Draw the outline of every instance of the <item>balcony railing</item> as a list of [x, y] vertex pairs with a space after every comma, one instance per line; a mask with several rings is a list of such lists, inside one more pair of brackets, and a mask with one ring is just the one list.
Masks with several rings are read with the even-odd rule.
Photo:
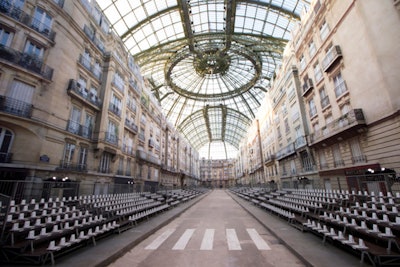
[[367, 159], [365, 155], [359, 155], [357, 156], [352, 156], [352, 163], [355, 164], [359, 163], [363, 163], [367, 162]]
[[279, 160], [285, 157], [289, 156], [294, 153], [295, 153], [295, 148], [294, 143], [292, 143], [288, 145], [277, 152], [276, 157]]
[[138, 130], [138, 126], [132, 121], [132, 123], [129, 119], [125, 119], [125, 126], [134, 133], [137, 134]]
[[117, 135], [113, 134], [115, 133], [109, 132], [105, 132], [105, 137], [104, 141], [113, 145], [118, 145], [118, 139]]
[[22, 117], [29, 118], [31, 117], [33, 108], [33, 105], [16, 99], [5, 96], [0, 96], [0, 111]]
[[158, 158], [142, 150], [137, 150], [136, 156], [140, 159], [157, 165], [161, 165], [161, 160]]
[[101, 79], [101, 70], [100, 66], [95, 67], [97, 66], [95, 64], [91, 64], [90, 58], [85, 58], [86, 57], [81, 54], [79, 60], [80, 63], [90, 72], [99, 80]]
[[129, 80], [129, 84], [140, 96], [141, 92], [141, 91], [137, 83], [137, 82], [132, 79]]
[[309, 144], [315, 144], [323, 140], [326, 140], [331, 137], [342, 132], [348, 131], [352, 129], [356, 130], [361, 127], [365, 126], [365, 121], [362, 109], [356, 109], [348, 111], [348, 113], [343, 115], [337, 119], [329, 123], [323, 127], [319, 130], [314, 132], [309, 135]]
[[83, 125], [79, 124], [79, 122], [74, 122], [76, 121], [69, 120], [67, 126], [67, 131], [81, 136], [90, 139], [92, 136], [92, 132], [91, 128], [87, 127]]
[[135, 153], [132, 146], [127, 146], [125, 143], [122, 148], [122, 151], [127, 154], [131, 155], [135, 155]]
[[62, 160], [60, 162], [59, 169], [64, 170], [74, 171], [81, 172], [85, 172], [87, 171], [87, 167], [86, 164], [78, 164]]
[[39, 58], [30, 54], [22, 53], [9, 47], [0, 44], [0, 58], [1, 58], [10, 62], [18, 65], [28, 70], [40, 75], [46, 79], [51, 80], [53, 75], [53, 69], [48, 66]]
[[330, 103], [329, 98], [330, 97], [326, 96], [322, 98], [321, 101], [321, 106], [323, 109], [329, 105]]
[[53, 32], [47, 24], [41, 22], [23, 11], [19, 8], [11, 4], [10, 1], [1, 1], [0, 6], [0, 13], [4, 14], [20, 22], [33, 29], [39, 33], [52, 41], [54, 41], [55, 37], [55, 32]]
[[96, 108], [100, 108], [101, 106], [101, 102], [99, 98], [88, 91], [88, 89], [82, 87], [82, 85], [78, 82], [72, 79], [71, 79], [69, 83], [68, 89], [66, 89], [70, 92], [73, 92], [78, 95], [85, 100], [91, 104], [93, 104]]
[[102, 53], [105, 53], [105, 47], [103, 42], [95, 36], [95, 33], [86, 25], [85, 24], [83, 30], [86, 35], [96, 46]]
[[109, 111], [110, 111], [116, 115], [120, 117], [121, 117], [121, 108], [115, 104], [114, 103], [110, 103], [109, 106]]
[[312, 79], [307, 79], [302, 86], [303, 90], [303, 96], [305, 96], [314, 88]]
[[302, 137], [298, 137], [295, 141], [294, 143], [295, 149], [298, 149], [302, 147], [306, 146], [307, 142], [307, 141], [305, 136], [300, 136]]
[[12, 153], [8, 153], [0, 152], [0, 163], [11, 163], [12, 161], [12, 155], [13, 155]]
[[330, 48], [322, 62], [322, 66], [325, 72], [327, 72], [335, 65], [334, 63], [338, 62], [339, 59], [342, 58], [342, 53], [340, 48], [341, 47], [337, 45]]

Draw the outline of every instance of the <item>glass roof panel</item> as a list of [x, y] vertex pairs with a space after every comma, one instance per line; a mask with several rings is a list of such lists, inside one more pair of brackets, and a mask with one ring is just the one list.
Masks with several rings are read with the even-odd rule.
[[[97, 3], [111, 22], [111, 28], [120, 36], [140, 67], [143, 76], [150, 80], [157, 88], [157, 95], [167, 118], [191, 143], [199, 151], [224, 148], [222, 153], [225, 158], [225, 146], [237, 150], [240, 142], [261, 103], [269, 84], [269, 79], [280, 64], [283, 50], [291, 30], [303, 9], [309, 5], [308, 0], [258, 0], [250, 1], [194, 0], [144, 0], [140, 1], [118, 0], [102, 0]], [[211, 155], [216, 156], [216, 150]]]

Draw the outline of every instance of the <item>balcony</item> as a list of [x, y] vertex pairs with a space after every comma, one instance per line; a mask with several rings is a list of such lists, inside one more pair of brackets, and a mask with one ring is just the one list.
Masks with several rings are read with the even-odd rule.
[[113, 103], [109, 103], [109, 111], [110, 111], [119, 117], [121, 117], [121, 109], [120, 107]]
[[126, 128], [135, 134], [137, 134], [138, 130], [138, 126], [132, 121], [132, 122], [127, 119], [125, 119], [125, 124]]
[[113, 145], [118, 146], [118, 139], [117, 135], [113, 134], [115, 133], [109, 132], [105, 132], [105, 136], [104, 141], [108, 143]]
[[342, 140], [358, 135], [363, 131], [366, 126], [366, 124], [363, 113], [361, 109], [353, 109], [355, 110], [350, 110], [347, 114], [343, 115], [337, 119], [326, 125], [319, 130], [314, 132], [309, 135], [309, 139], [308, 141], [310, 146], [318, 145], [322, 144], [329, 145], [336, 143], [338, 140]]
[[91, 128], [81, 125], [77, 122], [70, 120], [69, 119], [67, 126], [67, 131], [74, 134], [81, 136], [85, 138], [91, 139], [92, 135], [92, 132]]
[[302, 137], [299, 137], [295, 140], [294, 145], [296, 150], [301, 148], [307, 145], [307, 141], [305, 136], [300, 136]]
[[62, 160], [61, 159], [58, 169], [60, 170], [64, 170], [80, 172], [87, 172], [87, 168], [86, 164], [78, 164], [69, 162]]
[[8, 153], [0, 152], [0, 163], [11, 163], [12, 161], [12, 155], [13, 155], [12, 153]]
[[322, 65], [324, 72], [329, 72], [339, 61], [342, 57], [342, 53], [340, 48], [341, 47], [337, 45], [332, 47], [328, 50], [328, 51], [322, 62]]
[[277, 152], [276, 156], [277, 160], [280, 160], [291, 155], [295, 153], [295, 148], [294, 143], [291, 143]]
[[135, 153], [132, 146], [127, 146], [125, 143], [122, 148], [122, 151], [127, 154], [133, 156], [135, 155]]
[[91, 93], [78, 82], [72, 79], [71, 79], [68, 86], [67, 90], [69, 95], [74, 96], [81, 100], [90, 105], [97, 110], [99, 110], [101, 106], [101, 102], [99, 98]]
[[93, 74], [96, 79], [99, 80], [101, 79], [101, 68], [100, 66], [95, 64], [91, 64], [90, 58], [87, 58], [81, 54], [79, 58], [79, 63], [85, 67], [91, 74]]
[[302, 86], [303, 93], [302, 96], [304, 97], [308, 95], [312, 90], [314, 88], [312, 79], [306, 79], [306, 80]]
[[6, 46], [0, 45], [0, 58], [8, 61], [26, 69], [40, 75], [47, 80], [51, 80], [53, 75], [53, 69], [48, 66], [39, 58], [35, 56], [29, 54], [18, 52], [18, 51]]
[[129, 84], [134, 90], [135, 91], [136, 91], [138, 95], [141, 95], [141, 91], [136, 81], [132, 79], [129, 80]]
[[155, 146], [155, 141], [151, 139], [149, 139], [148, 141], [148, 145], [151, 149], [152, 148]]
[[104, 43], [99, 39], [96, 37], [94, 32], [86, 25], [85, 24], [83, 30], [86, 35], [95, 45], [104, 55], [105, 51], [106, 53]]
[[275, 154], [269, 154], [271, 155], [266, 155], [264, 159], [264, 163], [267, 164], [273, 162], [275, 159]]
[[367, 159], [365, 155], [358, 155], [356, 156], [352, 156], [352, 163], [355, 164], [362, 163], [366, 163], [367, 161]]
[[152, 163], [156, 165], [161, 166], [161, 160], [158, 158], [142, 150], [137, 150], [137, 151], [136, 155], [139, 160], [142, 160], [147, 162]]
[[23, 11], [17, 7], [11, 4], [10, 1], [1, 1], [0, 6], [0, 13], [1, 13], [16, 20], [25, 25], [36, 31], [53, 42], [54, 42], [55, 38], [55, 32], [53, 32], [47, 24], [42, 23]]
[[33, 106], [34, 105], [16, 99], [5, 96], [0, 96], [0, 111], [21, 117], [30, 118], [32, 114]]

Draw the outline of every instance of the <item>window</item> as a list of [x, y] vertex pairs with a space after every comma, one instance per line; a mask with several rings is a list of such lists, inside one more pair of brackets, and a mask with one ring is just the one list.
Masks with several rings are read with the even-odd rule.
[[81, 170], [86, 170], [87, 168], [87, 162], [88, 148], [86, 147], [80, 147], [80, 152], [79, 157], [78, 168]]
[[320, 37], [323, 42], [327, 37], [329, 33], [330, 30], [328, 25], [326, 21], [324, 19], [324, 21], [320, 27]]
[[349, 111], [350, 113], [351, 108], [349, 104], [348, 103], [344, 104], [342, 107], [341, 105], [340, 111], [341, 109], [341, 114], [344, 115], [348, 113]]
[[90, 114], [86, 113], [86, 115], [84, 125], [82, 128], [82, 136], [87, 138], [91, 138], [92, 129], [94, 120], [94, 116]]
[[32, 100], [35, 89], [34, 87], [30, 85], [20, 81], [14, 80], [11, 86], [10, 90], [7, 91], [4, 106], [5, 111], [19, 115], [27, 117], [31, 114], [32, 105]]
[[127, 158], [126, 168], [125, 175], [127, 176], [131, 176], [131, 159], [129, 158]]
[[333, 145], [332, 149], [334, 162], [334, 166], [337, 167], [344, 166], [344, 163], [342, 158], [339, 144], [334, 144], [336, 145]]
[[326, 151], [322, 150], [320, 151], [319, 152], [319, 159], [320, 167], [321, 169], [325, 169], [329, 167], [328, 166], [326, 159], [325, 152]]
[[300, 155], [301, 155], [301, 162], [302, 160], [303, 169], [305, 172], [312, 171], [313, 169], [313, 164], [312, 159], [310, 155], [307, 151], [302, 151]]
[[36, 7], [34, 15], [34, 19], [32, 21], [32, 27], [37, 30], [44, 33], [49, 33], [52, 25], [52, 17], [45, 12], [42, 8], [38, 7]]
[[112, 112], [119, 116], [121, 115], [121, 108], [122, 104], [121, 99], [119, 99], [113, 92], [111, 99], [111, 100], [109, 108]]
[[365, 162], [365, 156], [363, 155], [359, 141], [357, 138], [355, 138], [350, 140], [350, 147], [352, 155], [352, 160], [353, 164], [363, 162]]
[[306, 61], [304, 55], [301, 55], [300, 60], [300, 70], [304, 70], [306, 66]]
[[88, 69], [92, 68], [91, 67], [90, 64], [91, 66], [91, 56], [88, 50], [85, 50], [82, 57], [82, 64]]
[[124, 166], [124, 158], [122, 157], [120, 157], [119, 161], [118, 170], [119, 171], [117, 171], [119, 175], [122, 175], [123, 174]]
[[314, 72], [315, 82], [317, 83], [322, 80], [323, 76], [321, 68], [318, 62], [314, 65]]
[[111, 166], [112, 154], [107, 152], [103, 152], [103, 153], [100, 160], [99, 171], [103, 173], [110, 173], [111, 169]]
[[309, 102], [309, 112], [310, 118], [311, 118], [317, 115], [317, 112], [315, 104], [314, 99], [310, 99]]
[[338, 74], [333, 77], [334, 86], [335, 90], [335, 94], [337, 98], [344, 94], [346, 91], [347, 93], [347, 88], [342, 76], [340, 72]]
[[277, 127], [277, 132], [278, 138], [281, 138], [282, 136], [280, 128], [280, 126]]
[[113, 144], [117, 144], [118, 138], [118, 127], [114, 122], [110, 121], [109, 121], [107, 130], [106, 135], [106, 141], [107, 141]]
[[296, 167], [295, 160], [292, 159], [290, 162], [290, 166], [291, 172], [292, 175], [297, 173]]
[[114, 76], [114, 83], [118, 89], [122, 92], [124, 92], [124, 79], [117, 71]]
[[286, 134], [290, 133], [290, 128], [288, 119], [286, 118], [284, 121], [285, 126], [285, 130]]
[[65, 146], [64, 150], [63, 163], [62, 161], [63, 165], [62, 165], [65, 169], [65, 167], [69, 167], [72, 163], [74, 156], [75, 148], [75, 144], [69, 143], [68, 142]]
[[327, 95], [324, 87], [322, 87], [319, 91], [321, 102], [321, 106], [323, 109], [329, 105], [330, 103], [329, 101], [329, 97]]
[[29, 55], [37, 58], [42, 59], [43, 58], [44, 48], [39, 46], [40, 45], [35, 44], [32, 42], [28, 40], [25, 46], [24, 52]]
[[312, 41], [309, 43], [309, 50], [310, 58], [311, 58], [315, 55], [316, 51], [315, 43]]
[[13, 133], [8, 129], [6, 128], [0, 127], [0, 162], [3, 163], [7, 163], [11, 161], [11, 154], [9, 153], [11, 149], [12, 144], [14, 137]]
[[81, 115], [81, 110], [78, 108], [74, 106], [73, 105], [71, 112], [70, 121], [69, 119], [68, 127], [68, 131], [75, 134], [79, 134], [80, 123]]
[[6, 46], [10, 46], [14, 35], [14, 33], [10, 31], [5, 29], [0, 26], [0, 45]]
[[95, 78], [100, 79], [101, 75], [101, 65], [99, 61], [97, 60], [96, 60], [93, 67], [93, 74], [97, 77]]

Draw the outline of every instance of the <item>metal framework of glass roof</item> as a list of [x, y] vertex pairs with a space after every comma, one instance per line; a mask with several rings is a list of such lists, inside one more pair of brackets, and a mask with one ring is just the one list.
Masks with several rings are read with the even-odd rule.
[[[239, 143], [245, 135], [268, 88], [270, 79], [281, 62], [282, 52], [290, 36], [290, 32], [304, 8], [308, 8], [310, 0], [256, 0], [250, 1], [220, 0], [140, 0], [135, 1], [121, 0], [100, 0], [98, 4], [111, 23], [112, 30], [120, 36], [140, 67], [143, 75], [151, 81], [153, 92], [160, 102], [166, 116], [197, 150], [208, 151], [208, 155], [200, 155], [209, 158], [215, 158], [222, 154], [222, 158], [234, 157], [228, 153], [227, 146], [238, 149]], [[217, 146], [216, 151], [211, 151], [214, 143], [224, 144]]]

